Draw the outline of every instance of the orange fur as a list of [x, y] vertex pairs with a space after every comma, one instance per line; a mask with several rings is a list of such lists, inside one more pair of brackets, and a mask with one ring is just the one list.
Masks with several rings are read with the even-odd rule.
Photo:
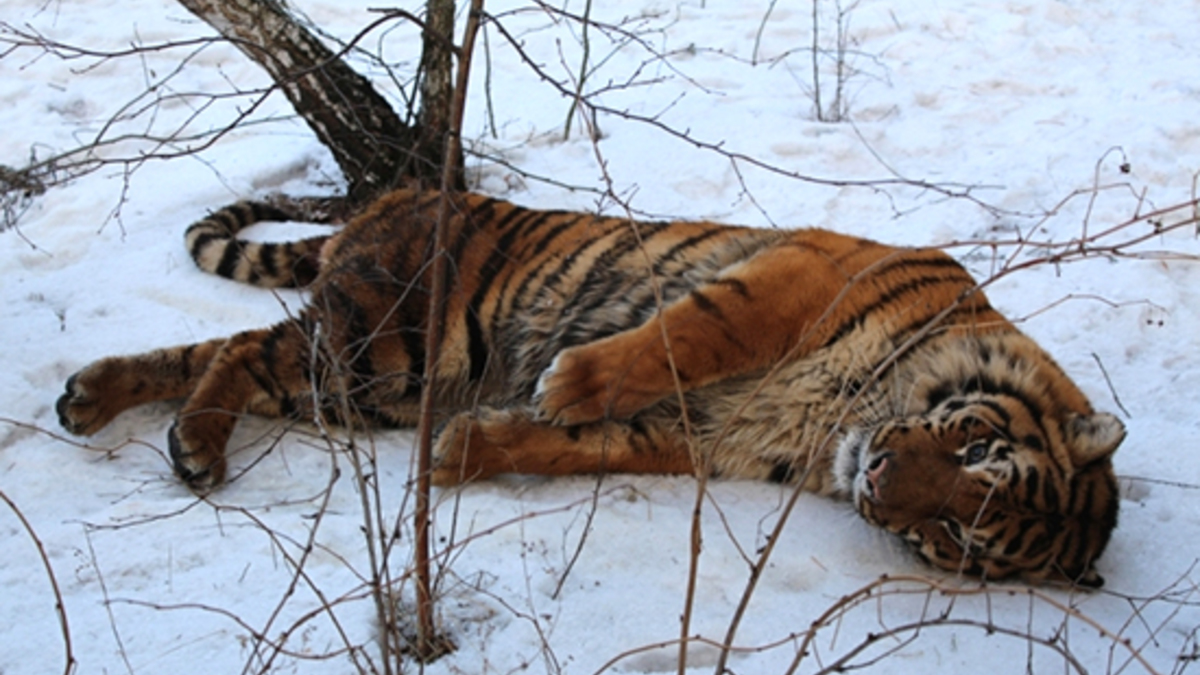
[[[450, 195], [451, 284], [435, 400], [445, 427], [438, 439], [434, 483], [445, 486], [508, 472], [560, 475], [599, 472], [693, 473], [700, 466], [719, 476], [795, 481], [818, 493], [849, 499], [866, 519], [912, 542], [919, 556], [940, 567], [986, 576], [1100, 583], [1093, 567], [1115, 525], [1117, 498], [1110, 457], [1125, 434], [1119, 420], [1097, 412], [1048, 355], [994, 310], [969, 274], [943, 251], [899, 248], [821, 230], [760, 230], [701, 222], [637, 222], [578, 213], [534, 211], [475, 194]], [[303, 417], [319, 413], [342, 423], [413, 424], [420, 393], [432, 228], [442, 195], [398, 189], [372, 205], [331, 238], [276, 245], [246, 245], [236, 232], [257, 219], [290, 217], [278, 208], [241, 202], [189, 227], [187, 245], [198, 265], [211, 272], [265, 286], [311, 285], [312, 300], [300, 317], [224, 340], [99, 361], [73, 376], [57, 406], [64, 426], [77, 434], [95, 433], [123, 409], [153, 400], [186, 398], [169, 440], [176, 471], [194, 490], [208, 491], [225, 480], [225, 445], [239, 415]]]

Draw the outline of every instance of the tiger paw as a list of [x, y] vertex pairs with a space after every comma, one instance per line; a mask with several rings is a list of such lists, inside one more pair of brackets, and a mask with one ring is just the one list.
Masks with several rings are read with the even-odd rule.
[[72, 375], [65, 384], [65, 393], [58, 398], [55, 407], [61, 426], [72, 434], [84, 436], [92, 435], [112, 421], [123, 409], [111, 396], [106, 394], [101, 384], [105, 381], [105, 361], [100, 361]]
[[520, 435], [520, 427], [532, 423], [528, 416], [512, 411], [481, 409], [472, 413], [460, 413], [450, 420], [439, 434], [433, 450], [433, 469], [431, 480], [434, 485], [444, 487], [459, 485], [473, 480], [486, 479], [498, 474], [513, 471], [516, 467], [510, 452]]
[[207, 494], [224, 482], [227, 464], [224, 454], [224, 442], [218, 443], [212, 440], [203, 440], [203, 435], [196, 427], [195, 418], [177, 420], [168, 432], [168, 446], [175, 473], [194, 492], [200, 495]]
[[646, 380], [645, 376], [633, 368], [631, 354], [620, 349], [600, 348], [594, 343], [561, 351], [540, 377], [535, 392], [534, 402], [538, 409], [538, 419], [560, 425], [575, 425], [613, 418], [627, 418], [661, 399], [667, 392], [657, 392]]

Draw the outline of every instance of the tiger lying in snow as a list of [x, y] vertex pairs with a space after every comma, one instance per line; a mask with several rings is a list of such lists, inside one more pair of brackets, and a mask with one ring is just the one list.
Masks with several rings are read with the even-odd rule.
[[[507, 472], [559, 475], [598, 472], [693, 473], [700, 455], [714, 476], [794, 481], [817, 493], [850, 499], [863, 518], [910, 541], [920, 557], [937, 566], [992, 578], [1008, 576], [1101, 585], [1093, 566], [1116, 524], [1118, 496], [1110, 459], [1125, 433], [1115, 416], [1097, 412], [1045, 352], [994, 310], [967, 271], [939, 250], [898, 248], [822, 230], [764, 230], [700, 222], [639, 222], [572, 212], [531, 210], [475, 194], [453, 195], [449, 253], [454, 279], [448, 302], [436, 401], [446, 423], [436, 445], [435, 484], [450, 485]], [[94, 434], [124, 409], [159, 399], [186, 399], [168, 439], [177, 474], [194, 490], [205, 493], [224, 481], [226, 443], [240, 414], [297, 417], [320, 411], [335, 420], [345, 407], [358, 417], [390, 425], [414, 425], [421, 393], [433, 225], [440, 194], [400, 190], [382, 197], [334, 236], [284, 244], [247, 244], [234, 235], [252, 221], [290, 219], [275, 207], [240, 202], [189, 227], [186, 240], [196, 262], [207, 271], [261, 286], [310, 285], [312, 297], [304, 313], [268, 328], [192, 345], [97, 361], [71, 377], [57, 406], [63, 426], [76, 434]]]

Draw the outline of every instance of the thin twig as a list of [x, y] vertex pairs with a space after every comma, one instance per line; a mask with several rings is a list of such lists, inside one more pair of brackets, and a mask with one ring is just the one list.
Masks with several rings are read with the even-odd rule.
[[64, 662], [63, 671], [65, 675], [69, 675], [74, 672], [78, 664], [72, 651], [71, 634], [65, 605], [57, 579], [44, 547], [41, 541], [32, 525], [18, 506], [4, 491], [0, 489], [0, 498], [16, 516], [37, 550], [39, 557], [44, 568], [54, 596], [56, 613], [58, 617], [64, 644]]
[[1098, 354], [1093, 352], [1091, 355], [1099, 368], [1104, 379], [1108, 387], [1114, 402], [1121, 411], [1128, 417], [1132, 417], [1129, 412], [1122, 403], [1109, 374]]
[[453, 94], [452, 106], [445, 153], [443, 158], [442, 195], [439, 205], [434, 241], [425, 347], [425, 367], [418, 432], [418, 461], [416, 503], [414, 513], [416, 537], [415, 556], [417, 587], [417, 656], [423, 660], [431, 660], [449, 648], [449, 642], [435, 635], [430, 558], [431, 548], [429, 534], [430, 520], [433, 429], [439, 359], [445, 319], [444, 299], [446, 295], [449, 269], [446, 250], [458, 158], [461, 153], [461, 132], [473, 47], [483, 15], [483, 0], [472, 0], [465, 31]]

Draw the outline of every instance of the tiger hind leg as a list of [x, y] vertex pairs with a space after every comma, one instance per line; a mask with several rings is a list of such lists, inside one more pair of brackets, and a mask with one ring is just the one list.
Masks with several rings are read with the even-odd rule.
[[460, 414], [451, 419], [437, 439], [432, 482], [440, 486], [449, 486], [506, 473], [555, 476], [562, 475], [620, 473], [693, 474], [693, 465], [687, 445], [678, 435], [633, 422], [606, 421], [570, 427], [558, 426], [536, 421], [531, 410], [497, 410], [484, 408], [474, 412]]
[[71, 376], [66, 382], [64, 394], [57, 400], [56, 409], [60, 423], [65, 429], [76, 435], [90, 436], [102, 429], [123, 411], [147, 403], [183, 398], [189, 395], [215, 355], [226, 341], [222, 338], [196, 344], [156, 350], [138, 355], [106, 358], [94, 362]]

